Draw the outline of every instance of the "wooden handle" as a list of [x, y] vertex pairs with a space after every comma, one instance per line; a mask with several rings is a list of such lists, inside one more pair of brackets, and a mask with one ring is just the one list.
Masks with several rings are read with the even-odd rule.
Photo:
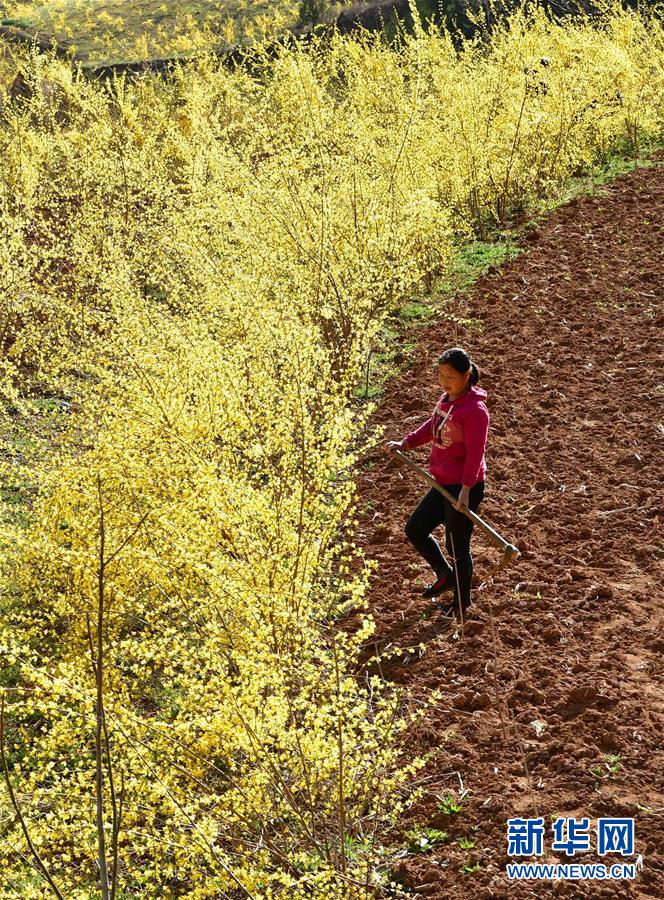
[[[519, 556], [519, 551], [515, 546], [504, 539], [476, 513], [466, 507], [459, 510], [481, 528], [492, 543], [502, 550], [505, 562], [509, 562]], [[457, 502], [457, 498], [440, 485], [430, 474], [398, 449], [394, 449], [394, 453], [409, 466], [413, 469], [426, 481], [437, 490], [454, 506]]]

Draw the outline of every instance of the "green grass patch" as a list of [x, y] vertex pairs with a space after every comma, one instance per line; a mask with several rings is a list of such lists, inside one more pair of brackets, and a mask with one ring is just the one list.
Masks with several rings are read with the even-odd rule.
[[419, 319], [425, 319], [429, 318], [435, 314], [434, 310], [426, 304], [421, 302], [408, 302], [400, 310], [399, 314], [402, 319], [406, 321], [411, 321]]
[[436, 290], [445, 295], [456, 294], [466, 289], [481, 277], [491, 271], [499, 269], [504, 263], [519, 255], [521, 250], [515, 243], [515, 235], [512, 231], [496, 232], [496, 237], [494, 241], [475, 241], [460, 247], [452, 261], [449, 273], [443, 276]]
[[15, 18], [9, 17], [0, 19], [0, 25], [9, 27], [13, 27], [25, 30], [27, 30], [34, 27], [34, 22], [26, 17], [19, 17]]

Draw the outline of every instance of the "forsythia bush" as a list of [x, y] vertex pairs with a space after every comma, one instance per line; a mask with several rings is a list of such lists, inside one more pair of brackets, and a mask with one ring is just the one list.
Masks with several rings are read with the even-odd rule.
[[356, 676], [358, 652], [373, 630], [369, 616], [351, 636], [338, 627], [339, 616], [362, 605], [371, 567], [339, 528], [354, 511], [352, 468], [367, 443], [365, 407], [353, 399], [364, 356], [389, 312], [449, 263], [455, 245], [554, 191], [579, 167], [604, 158], [621, 139], [634, 148], [663, 136], [664, 50], [662, 26], [615, 7], [598, 23], [553, 24], [539, 11], [514, 13], [508, 26], [457, 54], [444, 32], [418, 33], [395, 50], [376, 40], [335, 37], [330, 46], [256, 57], [252, 72], [225, 70], [209, 57], [172, 76], [92, 85], [49, 57], [31, 56], [25, 64], [31, 99], [3, 102], [0, 210], [0, 380], [5, 423], [32, 416], [45, 395], [69, 404], [69, 427], [49, 459], [33, 473], [38, 495], [27, 527], [6, 524], [0, 534], [0, 679], [4, 700], [3, 752], [13, 796], [0, 781], [0, 896], [89, 898], [115, 878], [119, 897], [361, 897], [380, 889], [389, 861], [380, 839], [407, 802], [406, 784], [421, 762], [400, 763], [400, 737], [410, 720], [401, 698], [379, 680]]
[[[221, 42], [232, 44], [264, 39], [296, 24], [298, 17], [299, 0], [273, 0], [269, 3], [256, 3], [249, 0], [210, 0], [200, 5], [184, 4], [170, 0], [132, 0], [131, 6], [116, 3], [111, 0], [49, 0], [45, 3], [13, 2], [0, 2], [0, 19], [7, 19], [31, 32], [35, 30], [50, 35], [73, 50], [79, 58], [90, 62], [107, 63], [112, 60], [143, 59], [191, 53], [216, 46]], [[331, 15], [340, 7], [340, 3], [332, 3]]]

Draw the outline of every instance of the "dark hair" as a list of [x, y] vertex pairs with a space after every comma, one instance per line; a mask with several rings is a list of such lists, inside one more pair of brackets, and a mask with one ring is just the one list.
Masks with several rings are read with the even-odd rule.
[[469, 378], [469, 384], [472, 386], [478, 383], [480, 377], [478, 368], [463, 349], [458, 347], [448, 349], [438, 358], [438, 365], [449, 364], [460, 373], [465, 374], [471, 368], [471, 374]]

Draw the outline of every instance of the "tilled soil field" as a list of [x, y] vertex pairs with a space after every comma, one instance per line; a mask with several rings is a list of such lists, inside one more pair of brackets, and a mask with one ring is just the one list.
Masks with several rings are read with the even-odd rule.
[[[406, 686], [415, 704], [440, 688], [444, 697], [408, 735], [404, 756], [435, 751], [420, 780], [427, 793], [410, 809], [393, 841], [406, 844], [405, 832], [416, 825], [443, 829], [450, 838], [427, 852], [403, 855], [394, 877], [415, 895], [451, 900], [469, 897], [664, 897], [664, 459], [664, 382], [662, 339], [664, 327], [664, 154], [658, 153], [654, 165], [619, 177], [599, 195], [579, 197], [553, 212], [540, 229], [522, 234], [523, 254], [477, 282], [455, 304], [455, 314], [484, 321], [482, 335], [458, 329], [443, 315], [418, 335], [414, 366], [392, 382], [373, 422], [386, 425], [386, 439], [399, 439], [429, 416], [441, 391], [436, 378], [436, 359], [447, 346], [464, 346], [479, 366], [491, 416], [487, 455], [486, 498], [478, 513], [523, 551], [517, 561], [482, 585], [500, 555], [476, 528], [472, 546], [475, 566], [473, 604], [461, 630], [445, 634], [420, 589], [431, 580], [428, 567], [407, 540], [403, 526], [428, 487], [405, 465], [377, 448], [359, 479], [359, 503], [373, 506], [362, 518], [355, 540], [380, 567], [372, 577], [370, 607], [377, 624], [377, 646], [427, 647], [382, 667], [386, 676]], [[527, 858], [533, 862], [634, 862], [617, 854], [597, 857], [593, 830], [598, 817], [635, 818], [635, 850], [644, 865], [633, 882], [513, 882], [506, 877], [508, 818], [541, 816], [547, 821], [544, 856]], [[592, 850], [568, 857], [550, 850], [553, 816], [589, 817]], [[441, 813], [440, 800], [466, 789], [459, 813]], [[426, 467], [429, 446], [409, 453]], [[463, 850], [460, 838], [476, 842]], [[444, 532], [435, 532], [444, 550]]]

